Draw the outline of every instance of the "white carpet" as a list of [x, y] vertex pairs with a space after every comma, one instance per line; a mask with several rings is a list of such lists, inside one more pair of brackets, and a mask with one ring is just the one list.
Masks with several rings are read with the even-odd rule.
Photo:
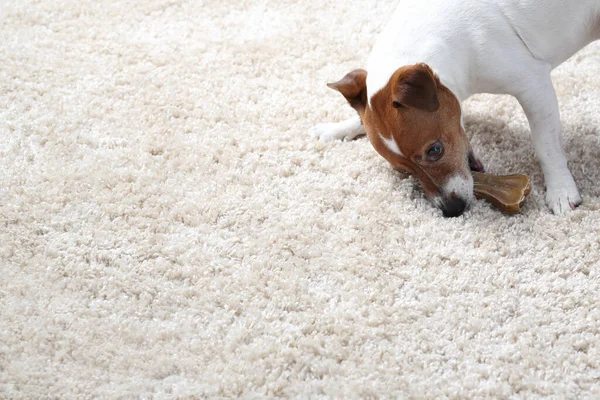
[[408, 180], [400, 180], [364, 138], [348, 143], [320, 143], [306, 134], [312, 124], [342, 120], [354, 114], [341, 96], [324, 85], [363, 65], [376, 34], [394, 5], [394, 1], [192, 0], [8, 0], [0, 34], [0, 398], [301, 397], [389, 398], [398, 397], [599, 398], [600, 386], [600, 43], [586, 48], [554, 73], [570, 165], [585, 204], [565, 217], [552, 216], [544, 204], [543, 185], [523, 113], [511, 97], [478, 96], [465, 103], [465, 123], [473, 146], [491, 173], [528, 173], [535, 185], [522, 214], [508, 218], [481, 201], [461, 218], [445, 219]]

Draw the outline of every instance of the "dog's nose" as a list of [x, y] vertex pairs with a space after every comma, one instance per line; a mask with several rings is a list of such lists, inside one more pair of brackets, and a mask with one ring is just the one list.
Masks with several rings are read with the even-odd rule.
[[467, 202], [460, 197], [452, 196], [452, 197], [443, 202], [442, 209], [444, 217], [456, 217], [461, 215], [465, 210], [467, 206]]

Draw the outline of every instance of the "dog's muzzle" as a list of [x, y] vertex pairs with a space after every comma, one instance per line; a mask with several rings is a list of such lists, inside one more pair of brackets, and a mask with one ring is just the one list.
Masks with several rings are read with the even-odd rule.
[[454, 196], [453, 198], [446, 199], [442, 202], [441, 207], [444, 217], [457, 217], [461, 215], [466, 209], [468, 205], [467, 201], [466, 201], [459, 197]]

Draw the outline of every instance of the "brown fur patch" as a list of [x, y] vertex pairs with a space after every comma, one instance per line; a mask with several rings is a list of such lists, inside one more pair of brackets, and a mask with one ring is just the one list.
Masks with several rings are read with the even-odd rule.
[[[460, 123], [461, 113], [460, 103], [454, 94], [440, 82], [438, 78], [427, 65], [422, 63], [402, 67], [395, 71], [386, 86], [372, 96], [368, 105], [366, 82], [367, 71], [361, 69], [352, 71], [339, 81], [327, 85], [343, 94], [353, 108], [358, 111], [369, 139], [376, 151], [386, 159], [394, 168], [414, 175], [421, 183], [426, 194], [431, 197], [452, 195], [443, 191], [443, 187], [450, 177], [461, 174], [467, 177], [470, 173], [468, 161], [468, 155], [471, 149]], [[427, 157], [427, 151], [436, 143], [440, 143], [444, 149], [442, 157], [435, 161]], [[402, 154], [397, 154], [388, 148], [382, 137], [388, 140], [393, 138]]]
[[365, 110], [367, 99], [366, 80], [367, 72], [363, 69], [358, 69], [352, 71], [344, 76], [341, 80], [333, 83], [328, 83], [327, 86], [340, 92], [354, 109], [360, 114]]
[[[404, 170], [414, 175], [421, 183], [426, 194], [431, 197], [442, 195], [441, 188], [451, 176], [458, 174], [470, 174], [467, 159], [470, 147], [460, 124], [461, 109], [458, 100], [451, 91], [441, 84], [428, 67], [424, 68], [422, 64], [400, 68], [394, 74], [387, 85], [371, 97], [371, 107], [365, 108], [361, 116], [369, 138], [375, 149], [396, 169]], [[411, 96], [422, 97], [415, 102], [405, 102], [405, 107], [395, 108], [393, 103], [397, 98], [397, 88], [400, 82], [406, 79], [413, 81], [416, 75], [421, 82], [424, 78], [422, 73], [430, 73], [430, 79], [436, 85], [432, 88], [427, 81], [421, 89], [418, 84], [413, 86]], [[444, 154], [439, 161], [427, 160], [426, 151], [437, 142], [444, 146]], [[380, 138], [394, 139], [403, 155], [398, 155], [391, 151]], [[434, 89], [435, 93], [419, 93], [420, 89], [427, 91]], [[422, 107], [423, 103], [428, 103], [427, 107]], [[432, 101], [435, 96], [437, 104]]]
[[421, 109], [427, 111], [436, 111], [439, 107], [439, 103], [437, 93], [437, 86], [440, 82], [429, 67], [425, 64], [416, 64], [418, 65], [404, 67], [397, 70], [389, 81], [394, 84], [390, 88], [392, 92], [393, 101], [398, 104], [394, 107], [402, 106]]

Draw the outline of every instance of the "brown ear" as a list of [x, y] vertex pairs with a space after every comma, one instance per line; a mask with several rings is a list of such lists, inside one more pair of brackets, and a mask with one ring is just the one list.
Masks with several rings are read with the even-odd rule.
[[340, 92], [344, 96], [351, 106], [361, 114], [365, 110], [367, 101], [366, 79], [367, 71], [363, 69], [356, 69], [347, 74], [340, 80], [336, 82], [327, 84], [327, 86]]
[[394, 76], [396, 83], [393, 87], [393, 101], [396, 108], [403, 106], [410, 107], [432, 112], [439, 108], [439, 103], [437, 93], [437, 80], [430, 68], [425, 64], [417, 64], [409, 67], [404, 67], [397, 70]]

